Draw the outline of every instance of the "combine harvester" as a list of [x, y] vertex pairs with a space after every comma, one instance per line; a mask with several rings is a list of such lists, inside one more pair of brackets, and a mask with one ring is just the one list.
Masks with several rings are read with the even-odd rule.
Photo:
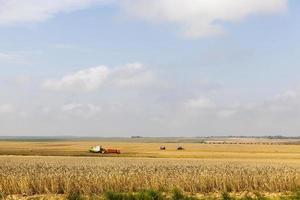
[[89, 151], [92, 153], [96, 153], [107, 154], [119, 154], [121, 153], [120, 150], [116, 149], [106, 149], [101, 146], [93, 146], [95, 147], [90, 147]]

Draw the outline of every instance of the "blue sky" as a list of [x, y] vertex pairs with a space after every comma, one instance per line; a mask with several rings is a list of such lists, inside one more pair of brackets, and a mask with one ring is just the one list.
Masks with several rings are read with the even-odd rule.
[[295, 0], [267, 0], [263, 2], [256, 0], [189, 0], [185, 1], [177, 0], [148, 1], [144, 0], [79, 0], [47, 1], [40, 3], [36, 0], [25, 0], [21, 2], [6, 0], [0, 0], [0, 117], [0, 135], [55, 135], [122, 136], [138, 135], [153, 136], [164, 136], [243, 135], [273, 135], [278, 134], [297, 135], [300, 127], [297, 123], [300, 115], [298, 65], [300, 25], [300, 3]]

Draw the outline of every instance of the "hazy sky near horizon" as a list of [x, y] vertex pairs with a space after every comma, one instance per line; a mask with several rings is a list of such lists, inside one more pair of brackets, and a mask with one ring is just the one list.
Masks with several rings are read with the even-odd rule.
[[0, 0], [0, 136], [30, 135], [41, 136], [63, 135], [86, 136], [200, 136], [223, 135], [280, 135], [299, 136], [300, 128], [300, 60], [300, 1], [294, 0], [42, 0]]

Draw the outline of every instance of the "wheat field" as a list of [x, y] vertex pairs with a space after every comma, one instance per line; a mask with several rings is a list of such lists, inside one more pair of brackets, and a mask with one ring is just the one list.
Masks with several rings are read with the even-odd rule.
[[34, 157], [2, 156], [0, 160], [0, 191], [5, 194], [25, 194], [29, 195], [42, 194], [64, 194], [75, 190], [87, 195], [94, 194], [101, 194], [106, 191], [125, 192], [132, 192], [150, 189], [165, 191], [169, 191], [175, 187], [190, 193], [206, 193], [227, 191], [232, 192], [254, 191], [267, 192], [282, 192], [291, 191], [299, 185], [299, 170], [298, 163], [292, 163], [288, 164], [279, 162], [269, 161], [270, 162], [250, 161], [206, 160], [192, 159], [180, 159], [120, 158], [48, 157]]
[[[218, 144], [205, 144], [192, 141], [187, 142], [149, 141], [118, 141], [96, 140], [74, 141], [0, 141], [0, 196], [19, 195], [31, 196], [40, 195], [66, 195], [75, 191], [85, 195], [102, 195], [108, 191], [117, 192], [137, 192], [151, 189], [168, 193], [173, 189], [177, 188], [189, 194], [201, 194], [205, 195], [213, 193], [218, 194], [225, 192], [241, 193], [246, 192], [254, 192], [280, 194], [295, 190], [300, 187], [300, 145], [294, 144], [276, 143], [267, 145], [256, 141], [251, 141], [251, 144], [226, 144], [222, 142]], [[89, 146], [102, 144], [104, 147], [120, 149], [122, 153], [118, 155], [93, 154], [88, 152]], [[180, 145], [184, 146], [185, 151], [176, 151], [176, 147]], [[164, 151], [159, 150], [160, 145], [165, 145], [168, 149]]]

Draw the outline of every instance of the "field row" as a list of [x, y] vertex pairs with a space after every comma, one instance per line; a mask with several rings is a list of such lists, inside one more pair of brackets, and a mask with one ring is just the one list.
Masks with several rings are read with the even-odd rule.
[[[89, 153], [90, 147], [100, 145], [104, 148], [120, 149], [121, 153], [118, 157], [133, 157], [184, 158], [210, 158], [221, 159], [219, 158], [236, 159], [250, 158], [257, 159], [279, 159], [300, 160], [300, 145], [260, 145], [252, 144], [254, 145], [238, 144], [211, 144], [189, 143], [166, 143], [162, 142], [150, 143], [140, 143], [116, 141], [96, 141], [22, 141], [0, 141], [0, 155], [28, 155], [51, 156], [91, 156], [98, 157], [104, 155]], [[182, 151], [178, 151], [176, 147], [181, 146], [185, 149]], [[160, 150], [161, 145], [166, 147], [165, 151]], [[115, 155], [105, 155], [108, 156], [117, 156]]]

